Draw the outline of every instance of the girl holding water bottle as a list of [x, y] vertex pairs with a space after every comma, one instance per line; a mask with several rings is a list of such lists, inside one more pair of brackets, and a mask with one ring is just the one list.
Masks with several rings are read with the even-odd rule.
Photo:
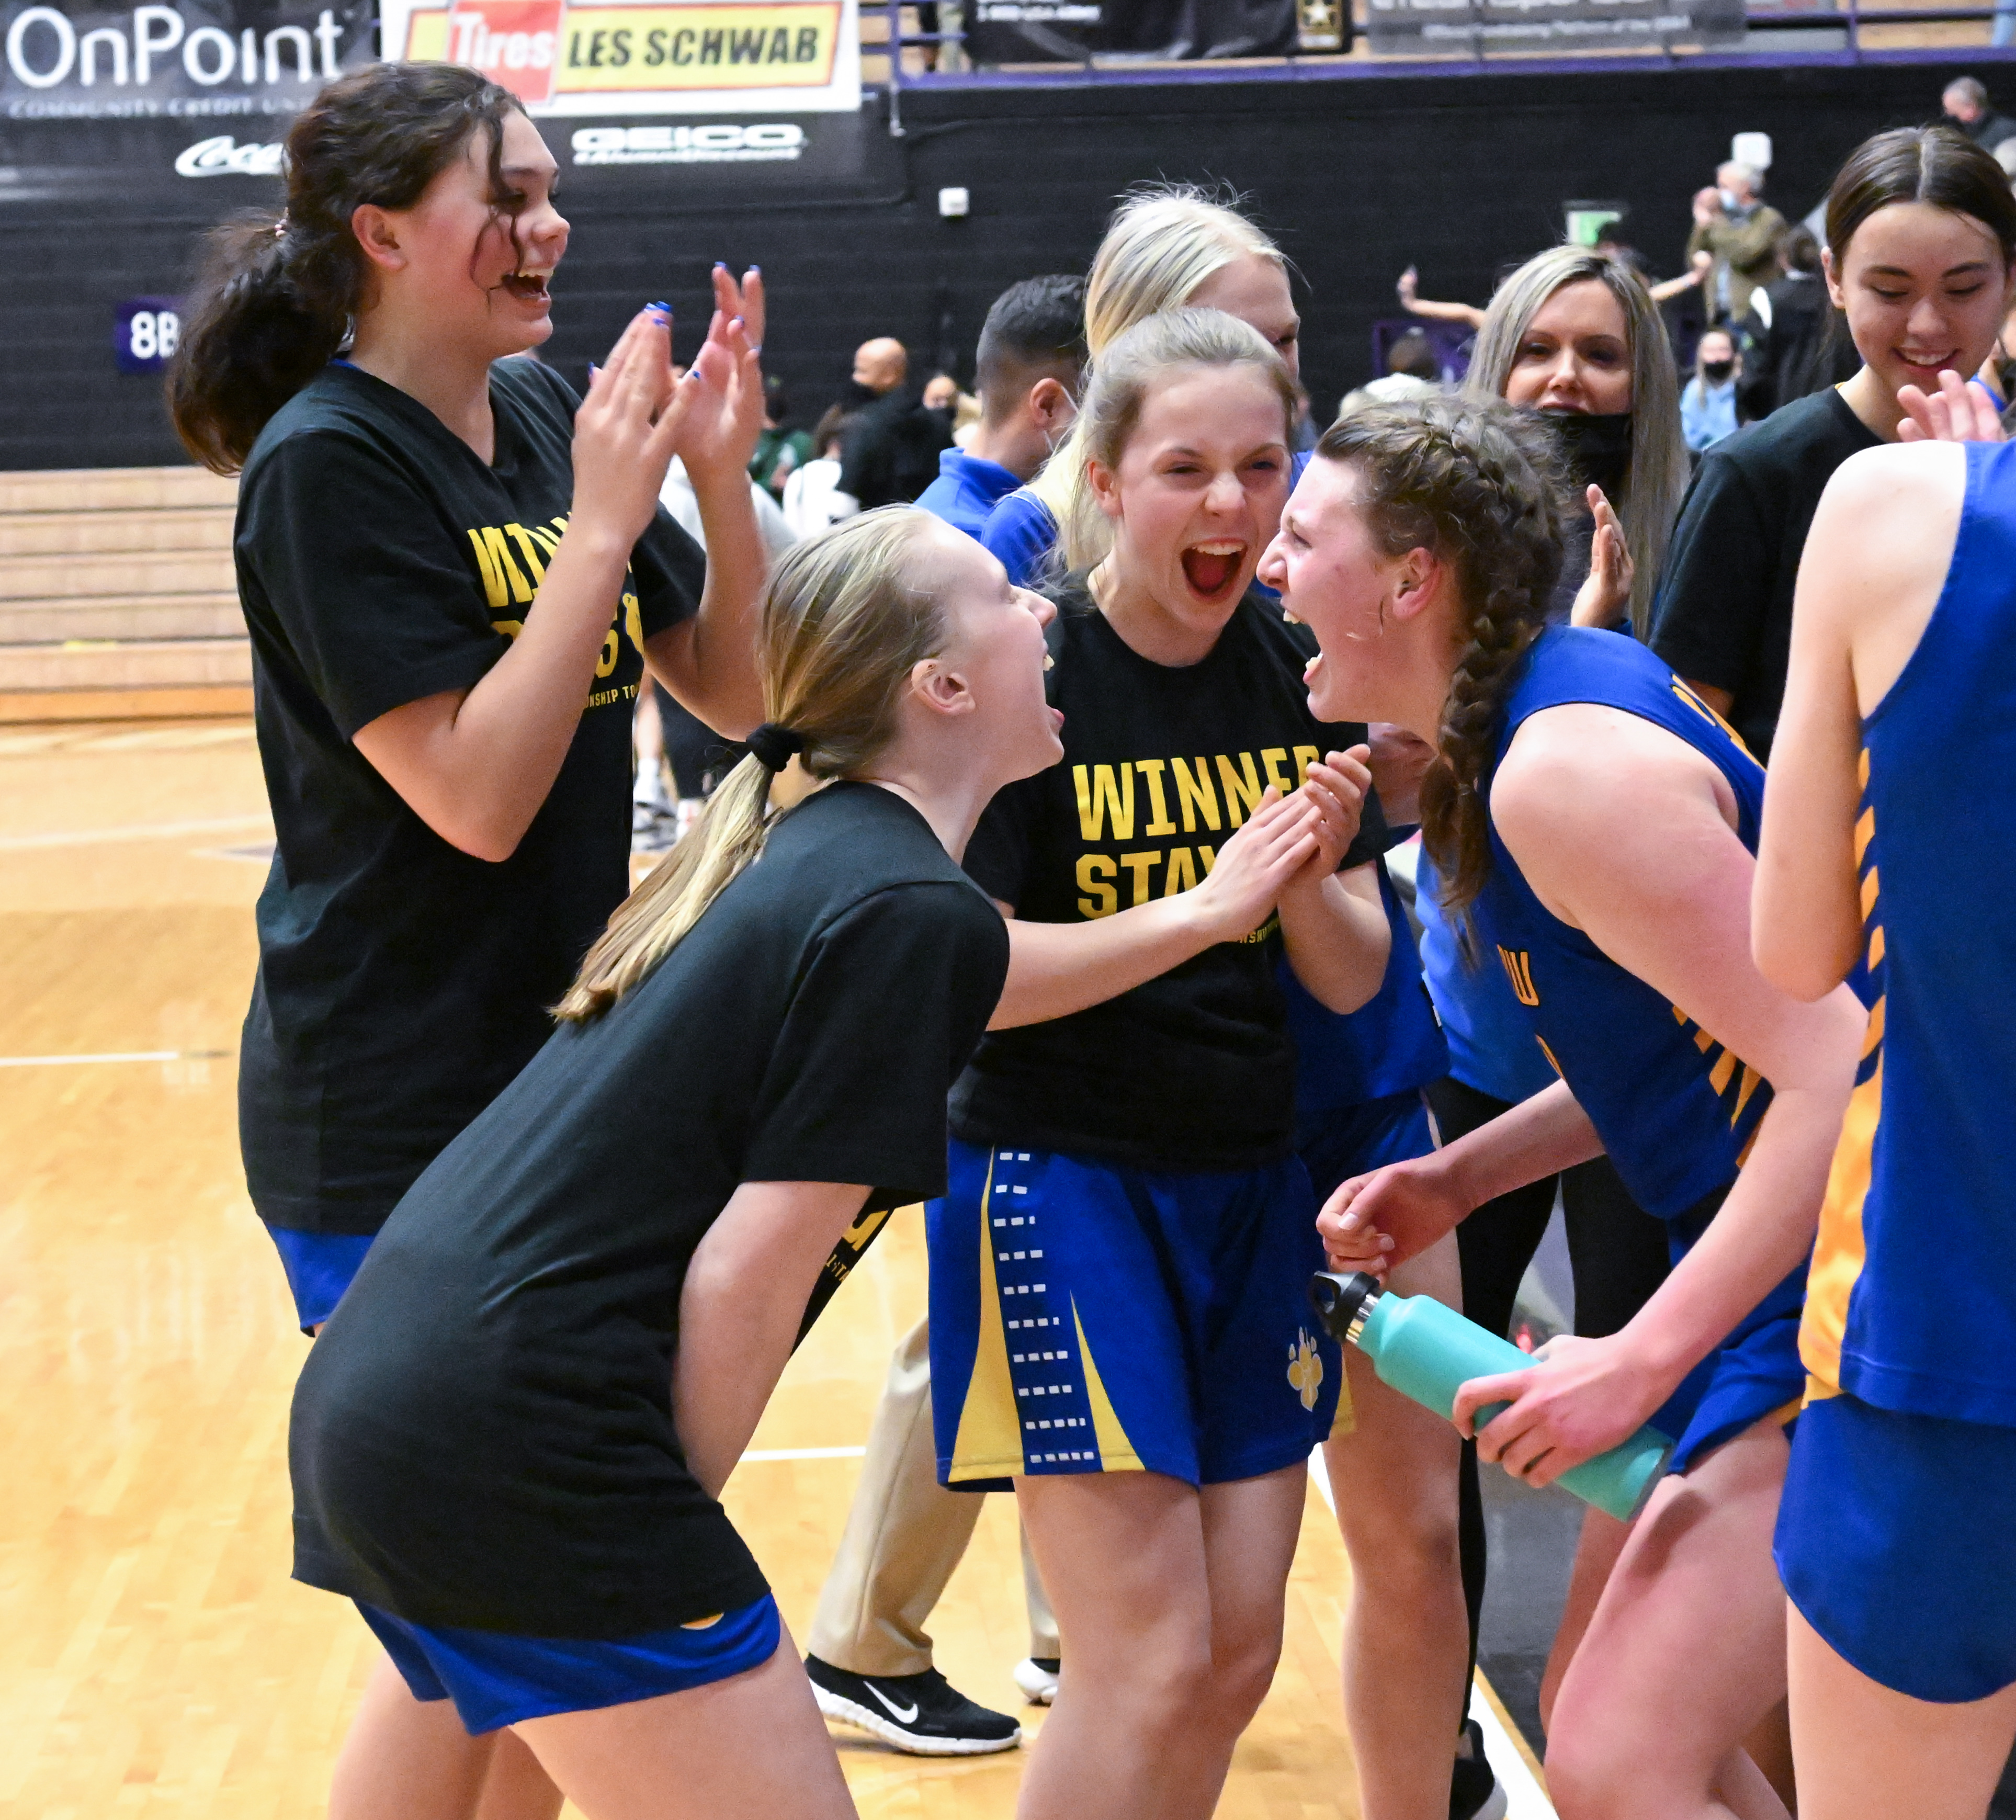
[[1748, 908], [1763, 773], [1719, 720], [1639, 644], [1546, 620], [1560, 558], [1560, 487], [1546, 448], [1517, 414], [1492, 402], [1435, 399], [1360, 414], [1326, 434], [1260, 571], [1321, 647], [1307, 675], [1314, 712], [1396, 722], [1438, 748], [1423, 792], [1424, 836], [1438, 860], [1445, 911], [1466, 925], [1481, 964], [1503, 967], [1562, 1081], [1443, 1150], [1344, 1183], [1319, 1221], [1334, 1268], [1381, 1270], [1433, 1243], [1490, 1196], [1607, 1151], [1638, 1202], [1668, 1222], [1676, 1269], [1618, 1335], [1553, 1342], [1545, 1368], [1475, 1380], [1458, 1395], [1458, 1422], [1494, 1403], [1511, 1405], [1479, 1431], [1481, 1454], [1541, 1485], [1652, 1422], [1676, 1440], [1671, 1474], [1649, 1501], [1563, 1682], [1550, 1732], [1550, 1790], [1566, 1818], [1708, 1812], [1780, 1820], [1785, 1809], [1741, 1745], [1785, 1692], [1783, 1607], [1769, 1541], [1803, 1375], [1795, 1346], [1807, 1255], [1860, 1037], [1861, 1009], [1845, 987], [1809, 1006], [1773, 987], [1751, 960]]

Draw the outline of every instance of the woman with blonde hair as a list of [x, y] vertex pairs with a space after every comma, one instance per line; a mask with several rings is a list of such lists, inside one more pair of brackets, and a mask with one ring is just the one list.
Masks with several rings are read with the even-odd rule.
[[[1372, 1820], [1466, 1820], [1494, 1798], [1493, 1779], [1467, 1711], [1466, 1663], [1471, 1647], [1460, 1587], [1456, 1443], [1447, 1428], [1354, 1365], [1351, 1398], [1326, 1447], [1326, 1463], [1355, 1572], [1342, 1679], [1363, 1795]], [[1424, 993], [1412, 931], [1381, 861], [1374, 869], [1389, 923], [1388, 964], [1376, 996], [1347, 1017], [1319, 1003], [1284, 964], [1277, 978], [1294, 1051], [1294, 1147], [1320, 1196], [1350, 1175], [1429, 1151], [1435, 1144], [1421, 1090], [1445, 1071], [1447, 1053]], [[1282, 254], [1244, 215], [1193, 188], [1137, 192], [1121, 206], [1095, 260], [1087, 289], [1087, 338], [1095, 380], [1101, 355], [1132, 326], [1179, 305], [1209, 303], [1255, 329], [1296, 376], [1300, 330]], [[1084, 416], [1031, 487], [1001, 502], [983, 535], [1013, 573], [1093, 568], [1108, 553], [1113, 529], [1088, 479], [1089, 424]], [[1407, 1267], [1404, 1287], [1456, 1303], [1460, 1290], [1453, 1246]], [[1414, 1615], [1402, 1632], [1384, 1620], [1395, 1609]]]
[[1539, 253], [1499, 285], [1486, 312], [1464, 388], [1472, 396], [1495, 397], [1541, 412], [1563, 446], [1571, 476], [1589, 503], [1586, 534], [1572, 519], [1564, 528], [1564, 564], [1557, 595], [1573, 604], [1578, 624], [1611, 625], [1628, 609], [1635, 630], [1644, 634], [1665, 549], [1690, 474], [1672, 353], [1662, 319], [1643, 280], [1621, 259], [1566, 244]]
[[[1115, 211], [1088, 276], [1085, 298], [1085, 340], [1091, 365], [1123, 333], [1151, 315], [1182, 306], [1222, 310], [1253, 326], [1297, 374], [1300, 323], [1291, 293], [1285, 259], [1269, 237], [1237, 210], [1195, 186], [1146, 186], [1131, 193]], [[1075, 517], [1080, 540], [1098, 540], [1100, 520], [1085, 487], [1083, 441], [1075, 426], [1033, 481], [999, 502], [982, 532], [981, 540], [1003, 563], [1013, 582], [1029, 586], [1044, 575], [1063, 527]]]
[[1056, 762], [1057, 718], [1043, 700], [1045, 601], [1015, 589], [974, 542], [922, 512], [899, 508], [861, 517], [782, 558], [763, 606], [758, 656], [767, 716], [694, 834], [621, 906], [560, 1004], [558, 1033], [400, 1201], [314, 1350], [296, 1393], [292, 1431], [297, 1578], [353, 1598], [392, 1659], [373, 1682], [337, 1768], [330, 1810], [336, 1820], [467, 1820], [474, 1793], [454, 1770], [460, 1736], [512, 1730], [587, 1817], [841, 1816], [853, 1811], [830, 1745], [761, 1571], [717, 1501], [797, 1338], [822, 1266], [852, 1222], [943, 1189], [946, 1093], [995, 1004], [1009, 957], [1002, 921], [957, 866], [972, 827], [996, 790]]
[[[1050, 632], [1052, 700], [1064, 712], [1064, 763], [1003, 791], [981, 819], [965, 863], [1008, 918], [1012, 957], [1001, 1006], [954, 1094], [949, 1191], [929, 1207], [934, 1412], [941, 1479], [955, 1490], [1013, 1489], [1064, 1639], [1060, 1688], [1021, 1790], [1024, 1819], [1204, 1817], [1274, 1671], [1310, 1452], [1333, 1425], [1341, 1361], [1306, 1314], [1316, 1202], [1295, 1144], [1296, 1053], [1280, 977], [1284, 962], [1322, 1005], [1342, 1013], [1366, 1002], [1385, 975], [1389, 937], [1360, 729], [1315, 720], [1302, 678], [1308, 640], [1250, 586], [1287, 494], [1294, 388], [1282, 361], [1250, 326], [1217, 311], [1155, 312], [1107, 347], [1079, 416], [1088, 481], [1108, 528], [1104, 555], [1067, 542], [1073, 573]], [[1438, 1815], [1446, 1808], [1455, 1689], [1441, 1709]]]

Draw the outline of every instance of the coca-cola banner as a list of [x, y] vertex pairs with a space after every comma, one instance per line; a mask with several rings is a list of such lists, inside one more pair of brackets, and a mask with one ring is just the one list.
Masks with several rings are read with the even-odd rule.
[[656, 0], [656, 3], [574, 5], [566, 0], [450, 0], [447, 5], [385, 0], [382, 25], [387, 56], [457, 62], [478, 69], [522, 97], [534, 115], [583, 116], [858, 110], [861, 103], [856, 0]]
[[117, 9], [85, 0], [0, 0], [5, 65], [0, 68], [0, 117], [14, 121], [182, 118], [196, 121], [247, 116], [292, 115], [329, 79], [375, 56], [371, 0], [330, 0], [330, 4], [275, 4], [274, 0], [182, 0]]

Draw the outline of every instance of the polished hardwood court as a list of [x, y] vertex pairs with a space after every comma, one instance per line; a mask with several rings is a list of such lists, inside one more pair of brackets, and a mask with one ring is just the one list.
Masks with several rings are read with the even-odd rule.
[[[250, 724], [235, 721], [148, 726], [0, 728], [0, 1820], [106, 1820], [127, 1815], [227, 1820], [293, 1820], [322, 1812], [329, 1768], [376, 1648], [348, 1606], [289, 1580], [286, 1402], [308, 1343], [295, 1331], [278, 1262], [246, 1198], [235, 1137], [233, 1055], [256, 955], [251, 917], [271, 832]], [[921, 1221], [902, 1215], [797, 1354], [725, 1499], [801, 1632], [841, 1526], [888, 1352], [924, 1300]], [[1221, 1813], [1239, 1820], [1317, 1820], [1358, 1812], [1334, 1680], [1346, 1566], [1332, 1519], [1312, 1489], [1291, 1594], [1287, 1649], [1272, 1696], [1240, 1749]], [[1012, 1503], [994, 1497], [935, 1623], [941, 1668], [972, 1696], [1024, 1716], [1010, 1670], [1026, 1649]], [[917, 1759], [837, 1732], [862, 1814], [983, 1819], [1012, 1812], [1021, 1756], [945, 1761]]]

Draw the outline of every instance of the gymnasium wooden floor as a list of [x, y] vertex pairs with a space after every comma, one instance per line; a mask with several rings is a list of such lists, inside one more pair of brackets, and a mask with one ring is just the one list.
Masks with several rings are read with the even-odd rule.
[[[234, 1051], [256, 955], [251, 917], [270, 829], [249, 724], [195, 723], [139, 727], [0, 728], [0, 1820], [108, 1820], [119, 1815], [284, 1820], [322, 1813], [328, 1771], [375, 1648], [347, 1606], [290, 1581], [285, 1423], [290, 1385], [303, 1357], [276, 1260], [246, 1199], [234, 1137]], [[920, 1223], [908, 1214], [875, 1250], [794, 1363], [725, 1497], [802, 1634], [841, 1526], [889, 1349], [923, 1305]], [[1346, 1565], [1331, 1518], [1312, 1488], [1291, 1594], [1287, 1651], [1272, 1696], [1240, 1748], [1221, 1813], [1233, 1820], [1351, 1820], [1359, 1810], [1334, 1682]], [[1025, 1645], [1012, 1505], [995, 1497], [936, 1621], [939, 1664], [960, 1688], [1039, 1728], [1010, 1680]], [[862, 1815], [988, 1820], [1013, 1811], [1020, 1755], [933, 1763], [836, 1733]]]

